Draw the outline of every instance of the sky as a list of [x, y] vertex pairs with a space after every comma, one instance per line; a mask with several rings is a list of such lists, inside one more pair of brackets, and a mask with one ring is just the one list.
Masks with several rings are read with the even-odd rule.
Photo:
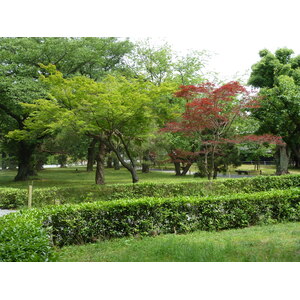
[[[272, 51], [282, 47], [292, 48], [296, 54], [300, 54], [299, 23], [297, 0], [287, 0], [283, 1], [273, 0], [225, 0], [187, 0], [183, 1], [159, 0], [144, 1], [132, 0], [112, 0], [108, 1], [100, 0], [70, 1], [52, 0], [49, 5], [42, 6], [40, 1], [35, 0], [23, 1], [10, 0], [5, 3], [0, 16], [0, 36], [111, 36], [139, 38], [151, 37], [156, 40], [165, 39], [176, 50], [184, 52], [188, 49], [207, 50], [211, 53], [211, 59], [207, 67], [208, 70], [218, 72], [221, 79], [231, 80], [242, 76], [246, 81], [252, 65], [259, 60], [258, 50], [266, 48]], [[29, 9], [31, 3], [32, 9]]]

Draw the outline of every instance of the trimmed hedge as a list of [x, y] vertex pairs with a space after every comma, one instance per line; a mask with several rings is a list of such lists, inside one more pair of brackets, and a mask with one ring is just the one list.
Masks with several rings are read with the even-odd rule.
[[[69, 187], [51, 188], [38, 188], [33, 190], [33, 207], [40, 207], [53, 204], [57, 201], [62, 204], [71, 203], [91, 202], [98, 201], [108, 201], [127, 198], [156, 197], [198, 196], [223, 195], [243, 192], [248, 193], [263, 191], [267, 191], [271, 189], [287, 189], [293, 187], [300, 187], [300, 175], [285, 175], [283, 176], [259, 176], [250, 178], [228, 179], [209, 181], [205, 180], [197, 182], [169, 183], [164, 184], [148, 183], [95, 186], [85, 188], [87, 189]], [[27, 205], [27, 189], [21, 190], [13, 188], [0, 188], [0, 208], [18, 208]]]
[[198, 230], [220, 230], [234, 228], [240, 228], [258, 224], [263, 224], [287, 221], [300, 221], [300, 189], [295, 188], [288, 190], [278, 190], [248, 194], [237, 194], [218, 197], [214, 196], [202, 197], [152, 198], [133, 199], [105, 202], [84, 203], [76, 205], [49, 206], [45, 209], [25, 211], [0, 218], [0, 261], [42, 261], [53, 260], [55, 256], [51, 245], [60, 246], [92, 242], [103, 239], [133, 235], [157, 235], [163, 233], [183, 233]]
[[[33, 190], [33, 205], [36, 207], [41, 207], [47, 205], [52, 205], [56, 203], [56, 202], [63, 203], [67, 201], [67, 194], [65, 188], [58, 188], [52, 187], [54, 188], [42, 188], [44, 189], [38, 188]], [[28, 202], [28, 189], [8, 188], [0, 188], [0, 209], [13, 209], [22, 207], [27, 206]]]

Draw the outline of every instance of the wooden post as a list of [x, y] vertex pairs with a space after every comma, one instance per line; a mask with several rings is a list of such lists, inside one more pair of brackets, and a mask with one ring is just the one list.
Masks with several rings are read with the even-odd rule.
[[33, 182], [29, 185], [28, 190], [28, 208], [31, 208], [32, 206], [32, 198], [33, 186]]

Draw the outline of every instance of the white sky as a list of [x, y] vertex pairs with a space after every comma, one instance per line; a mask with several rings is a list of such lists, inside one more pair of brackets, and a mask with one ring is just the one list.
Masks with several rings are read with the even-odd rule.
[[187, 49], [207, 50], [214, 54], [208, 67], [220, 74], [221, 79], [234, 79], [236, 74], [242, 75], [249, 71], [252, 64], [259, 60], [258, 52], [265, 47], [273, 51], [281, 47], [287, 47], [293, 49], [296, 54], [300, 54], [299, 23], [299, 13], [297, 0], [287, 0], [283, 1], [273, 0], [246, 0], [187, 0], [183, 1], [159, 0], [144, 1], [140, 0], [114, 0], [104, 1], [99, 0], [71, 1], [53, 0], [42, 6], [39, 0], [21, 1], [11, 0], [5, 3], [0, 16], [0, 36], [112, 36], [142, 38], [148, 37], [165, 38], [177, 50], [185, 51]]

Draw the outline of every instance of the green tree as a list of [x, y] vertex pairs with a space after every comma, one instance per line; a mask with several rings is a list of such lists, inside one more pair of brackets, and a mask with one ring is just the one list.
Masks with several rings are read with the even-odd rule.
[[31, 115], [25, 122], [27, 130], [15, 130], [9, 134], [12, 138], [21, 139], [36, 138], [50, 133], [55, 134], [63, 128], [72, 128], [75, 132], [82, 133], [97, 140], [99, 144], [98, 154], [96, 158], [97, 163], [96, 178], [96, 184], [104, 184], [104, 158], [107, 150], [113, 151], [123, 166], [131, 172], [133, 183], [138, 181], [136, 170], [134, 154], [132, 150], [132, 144], [142, 143], [148, 136], [155, 126], [155, 120], [152, 116], [153, 101], [160, 100], [162, 94], [170, 93], [173, 88], [167, 85], [158, 87], [149, 82], [137, 79], [126, 79], [125, 77], [108, 75], [101, 82], [97, 82], [84, 76], [75, 76], [71, 78], [63, 78], [62, 73], [56, 71], [53, 65], [47, 68], [51, 75], [43, 78], [43, 82], [49, 86], [51, 91], [49, 99], [39, 99], [33, 104], [23, 104], [26, 108], [32, 111]]
[[292, 152], [298, 166], [300, 165], [300, 142], [298, 137], [300, 132], [299, 121], [299, 115], [300, 111], [299, 102], [300, 70], [300, 56], [293, 57], [293, 50], [284, 48], [278, 50], [273, 54], [267, 50], [260, 51], [260, 61], [252, 66], [252, 72], [249, 79], [249, 84], [253, 86], [261, 88], [260, 92], [261, 96], [260, 107], [253, 112], [253, 116], [259, 120], [260, 126], [259, 133], [269, 133], [281, 136], [286, 145], [278, 145], [276, 153], [277, 169], [277, 174], [281, 174], [288, 173], [288, 161]]
[[[38, 38], [0, 38], [0, 120], [9, 119], [8, 126], [1, 127], [4, 133], [17, 129], [22, 131], [24, 128], [24, 123], [28, 116], [28, 112], [21, 106], [21, 103], [31, 103], [36, 99], [41, 98], [45, 98], [47, 94], [47, 89], [42, 81], [37, 80], [41, 74], [40, 63], [47, 64], [52, 63], [67, 76], [72, 76], [78, 74], [85, 75], [96, 80], [100, 80], [105, 74], [116, 71], [123, 72], [124, 68], [123, 59], [124, 55], [132, 50], [132, 44], [127, 40], [120, 40], [116, 38]], [[18, 161], [18, 173], [14, 180], [26, 180], [33, 171], [33, 155], [35, 150], [43, 140], [44, 136], [39, 136], [38, 139], [27, 138], [29, 139], [16, 140], [15, 146], [10, 148], [16, 150], [11, 154], [16, 156]]]
[[[199, 83], [204, 80], [203, 70], [209, 56], [206, 51], [191, 51], [184, 55], [179, 55], [166, 43], [158, 45], [151, 44], [151, 40], [149, 39], [137, 43], [133, 51], [129, 56], [127, 61], [135, 77], [140, 77], [158, 86], [168, 83], [173, 84], [176, 90], [181, 85]], [[158, 131], [166, 122], [172, 120], [175, 116], [174, 112], [184, 112], [185, 103], [182, 99], [176, 98], [171, 95], [167, 95], [158, 102], [154, 102], [153, 109]], [[153, 150], [153, 145], [156, 137], [154, 136], [146, 141], [141, 147], [142, 167], [142, 172], [149, 172], [149, 167], [151, 159], [150, 154]], [[168, 149], [167, 153], [170, 153], [180, 146], [175, 147], [175, 141], [180, 141], [175, 137], [171, 139], [171, 133], [168, 138], [170, 144], [163, 143], [164, 149]], [[180, 163], [173, 160], [177, 176], [183, 174], [180, 169]], [[160, 152], [160, 148], [155, 150]]]

